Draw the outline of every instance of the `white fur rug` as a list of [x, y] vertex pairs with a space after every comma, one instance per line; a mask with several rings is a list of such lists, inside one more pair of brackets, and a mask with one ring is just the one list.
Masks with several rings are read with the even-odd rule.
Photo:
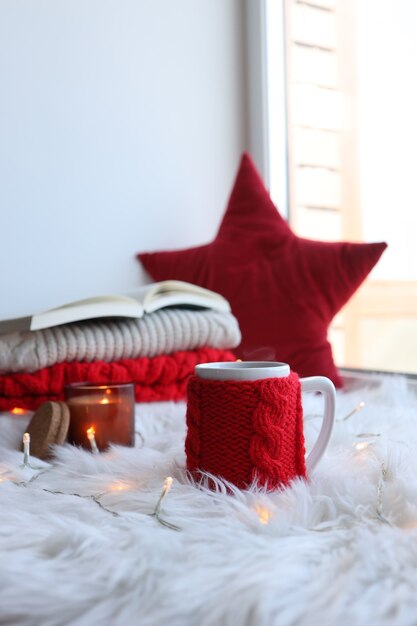
[[[339, 421], [363, 400], [367, 406], [346, 420], [337, 422], [328, 451], [308, 483], [298, 481], [286, 491], [267, 494], [254, 490], [229, 494], [222, 489], [217, 494], [189, 483], [184, 472], [184, 404], [138, 405], [136, 425], [142, 436], [134, 449], [116, 448], [99, 456], [68, 446], [57, 449], [55, 467], [28, 483], [37, 472], [20, 468], [24, 455], [17, 450], [28, 419], [0, 416], [0, 625], [62, 626], [67, 624], [83, 626], [231, 626], [392, 625], [411, 626], [417, 624], [417, 399], [403, 378], [387, 377], [377, 386], [352, 388], [338, 394], [337, 412]], [[320, 398], [309, 395], [304, 402], [307, 444], [313, 441], [319, 425]], [[179, 532], [163, 526], [152, 516], [165, 476], [174, 476], [173, 487], [162, 503], [161, 517], [181, 528]], [[354, 446], [359, 443], [370, 444], [360, 451]]]

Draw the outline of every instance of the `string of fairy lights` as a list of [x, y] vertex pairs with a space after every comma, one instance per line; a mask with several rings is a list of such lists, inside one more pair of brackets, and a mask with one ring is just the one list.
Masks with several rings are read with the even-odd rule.
[[[26, 481], [11, 480], [8, 472], [0, 472], [0, 483], [6, 480], [10, 480], [16, 485], [24, 487], [38, 479], [42, 475], [54, 469], [53, 463], [46, 466], [33, 465], [30, 454], [30, 434], [25, 432], [22, 439], [23, 443], [23, 463], [19, 466], [23, 469], [37, 470], [36, 474]], [[166, 520], [161, 516], [162, 503], [171, 489], [173, 482], [173, 478], [169, 476], [164, 479], [162, 490], [153, 511], [147, 515], [153, 517], [162, 525], [172, 530], [179, 531], [182, 529]], [[88, 499], [94, 502], [103, 510], [115, 517], [120, 517], [119, 513], [106, 507], [101, 501], [104, 496], [108, 495], [108, 492], [87, 495], [71, 492], [66, 492], [45, 488], [41, 490], [54, 495], [65, 495]], [[88, 428], [87, 435], [92, 453], [96, 455], [100, 454], [98, 447], [95, 440], [95, 433], [94, 428]], [[123, 490], [120, 484], [115, 488], [118, 490]]]
[[[27, 487], [41, 476], [55, 468], [53, 464], [42, 466], [33, 464], [30, 454], [30, 434], [25, 432], [22, 439], [23, 445], [23, 461], [20, 468], [36, 471], [28, 480], [16, 480], [10, 476], [10, 471], [0, 472], [0, 483], [8, 480], [19, 486]], [[45, 492], [56, 495], [64, 495], [87, 499], [93, 502], [104, 511], [115, 517], [120, 517], [120, 513], [107, 507], [103, 504], [102, 499], [112, 491], [126, 489], [119, 484], [103, 492], [96, 494], [84, 494], [41, 488]], [[167, 528], [176, 531], [181, 531], [180, 527], [167, 521], [161, 514], [163, 503], [172, 487], [174, 480], [171, 476], [167, 476], [164, 480], [161, 491], [153, 511], [147, 515], [154, 518], [158, 523]], [[384, 485], [387, 479], [387, 471], [385, 462], [381, 462], [380, 473], [377, 483], [373, 518], [386, 525], [392, 525], [383, 513], [383, 493]], [[359, 453], [364, 453], [373, 443], [373, 439], [381, 436], [381, 433], [358, 433], [356, 437], [370, 440], [353, 443], [355, 450]], [[272, 512], [262, 505], [255, 505], [254, 510], [261, 524], [268, 524], [272, 517]], [[328, 524], [309, 529], [316, 532], [322, 532], [335, 529], [342, 529], [352, 527], [356, 522], [353, 520], [347, 523]], [[92, 454], [96, 455], [100, 454], [95, 438], [94, 428], [88, 428], [87, 435]], [[365, 407], [365, 402], [360, 402], [345, 416], [336, 420], [340, 422], [346, 422]], [[305, 421], [321, 417], [321, 415], [309, 414], [304, 416]], [[138, 431], [141, 439], [144, 445], [144, 436]]]

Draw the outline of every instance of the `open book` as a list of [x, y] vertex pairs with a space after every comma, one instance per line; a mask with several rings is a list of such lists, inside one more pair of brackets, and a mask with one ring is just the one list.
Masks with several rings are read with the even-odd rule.
[[0, 334], [21, 331], [34, 331], [72, 322], [90, 319], [113, 317], [140, 318], [144, 315], [166, 307], [208, 308], [225, 312], [230, 311], [230, 306], [227, 300], [217, 293], [183, 281], [169, 280], [143, 286], [120, 296], [98, 296], [73, 302], [26, 317], [4, 320], [0, 320]]

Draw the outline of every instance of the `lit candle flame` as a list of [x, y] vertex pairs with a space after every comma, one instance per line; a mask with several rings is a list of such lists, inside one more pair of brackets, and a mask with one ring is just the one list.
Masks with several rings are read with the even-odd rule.
[[95, 430], [93, 426], [91, 426], [86, 430], [87, 435], [93, 454], [98, 454], [99, 452], [96, 442], [95, 437]]

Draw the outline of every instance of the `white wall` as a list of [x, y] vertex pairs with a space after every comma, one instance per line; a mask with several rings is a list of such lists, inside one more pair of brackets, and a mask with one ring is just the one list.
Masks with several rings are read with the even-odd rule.
[[26, 0], [0, 0], [0, 318], [26, 314], [79, 297], [127, 290], [144, 280], [134, 256], [136, 251], [197, 245], [213, 238], [226, 203], [241, 153], [246, 144], [246, 126], [242, 2], [236, 0]]

